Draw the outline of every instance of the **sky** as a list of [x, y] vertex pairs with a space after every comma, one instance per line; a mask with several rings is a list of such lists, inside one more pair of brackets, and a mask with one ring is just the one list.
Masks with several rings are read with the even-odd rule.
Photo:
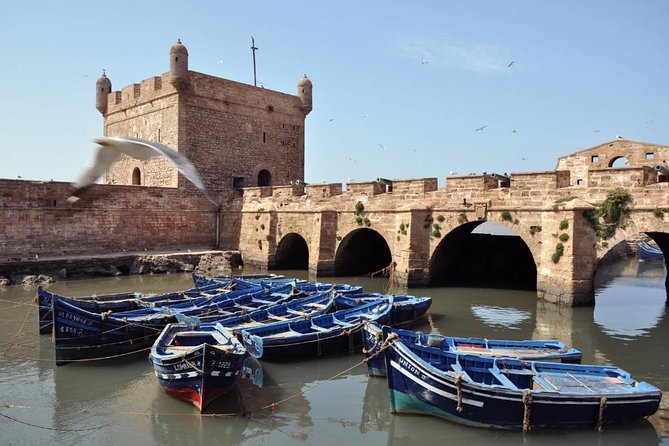
[[7, 2], [0, 17], [0, 58], [0, 178], [73, 181], [90, 161], [95, 146], [91, 139], [102, 135], [104, 121], [95, 107], [95, 82], [105, 68], [114, 90], [169, 71], [169, 49], [179, 37], [189, 51], [189, 69], [253, 85], [251, 35], [256, 39], [257, 81], [269, 89], [296, 95], [298, 81], [305, 73], [313, 83], [313, 110], [305, 120], [305, 181], [311, 183], [437, 177], [441, 186], [447, 176], [486, 172], [531, 172], [555, 170], [558, 157], [615, 139], [617, 135], [636, 141], [669, 145], [669, 0], [591, 0], [347, 1], [211, 1], [37, 1]]

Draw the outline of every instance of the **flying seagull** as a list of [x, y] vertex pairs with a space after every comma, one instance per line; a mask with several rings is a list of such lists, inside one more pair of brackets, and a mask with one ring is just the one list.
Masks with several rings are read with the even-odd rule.
[[488, 126], [486, 125], [483, 126], [478, 128], [473, 131], [481, 131], [483, 130]]
[[515, 62], [516, 61], [511, 61], [507, 66], [507, 68], [510, 68]]
[[123, 154], [142, 161], [158, 156], [162, 156], [166, 158], [192, 183], [203, 192], [207, 199], [217, 206], [218, 205], [209, 194], [202, 180], [193, 164], [184, 156], [162, 144], [137, 138], [121, 137], [103, 137], [93, 140], [99, 144], [93, 165], [83, 172], [75, 183], [73, 183], [74, 189], [67, 201], [74, 203], [79, 200], [79, 195], [87, 189]]

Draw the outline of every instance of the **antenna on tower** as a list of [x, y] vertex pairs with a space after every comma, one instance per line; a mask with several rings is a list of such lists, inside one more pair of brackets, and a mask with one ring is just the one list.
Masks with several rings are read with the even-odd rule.
[[251, 36], [252, 40], [252, 46], [251, 46], [253, 58], [253, 66], [254, 82], [254, 86], [257, 86], [256, 71], [256, 63], [255, 52], [259, 49], [255, 46], [255, 42], [253, 36]]

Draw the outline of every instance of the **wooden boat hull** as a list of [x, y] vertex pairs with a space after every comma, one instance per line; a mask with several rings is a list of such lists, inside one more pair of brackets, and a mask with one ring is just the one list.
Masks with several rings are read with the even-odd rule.
[[470, 426], [528, 430], [535, 428], [558, 427], [586, 427], [631, 420], [651, 415], [657, 410], [661, 397], [660, 390], [641, 382], [635, 387], [610, 384], [605, 391], [589, 393], [579, 387], [575, 390], [566, 384], [558, 390], [512, 390], [500, 385], [481, 385], [464, 380], [459, 373], [440, 370], [420, 358], [411, 350], [416, 348], [398, 341], [391, 344], [385, 353], [391, 411], [395, 413], [414, 413], [436, 416]]
[[318, 356], [347, 351], [354, 352], [362, 343], [362, 326], [366, 320], [374, 320], [380, 323], [389, 323], [392, 306], [392, 297], [385, 299], [379, 299], [361, 306], [315, 317], [310, 320], [302, 320], [269, 324], [263, 326], [242, 331], [242, 340], [249, 353], [256, 358], [269, 359], [289, 360], [295, 357]]
[[[182, 312], [176, 313], [177, 306], [154, 309], [142, 309], [110, 316], [89, 312], [58, 298], [53, 299], [54, 313], [56, 317], [54, 321], [54, 341], [56, 353], [56, 364], [61, 365], [71, 361], [102, 359], [123, 355], [149, 348], [167, 324], [177, 321], [177, 314], [189, 317], [204, 315], [210, 317], [215, 314], [220, 314], [222, 318], [239, 312], [279, 303], [290, 297], [290, 286], [282, 286], [270, 291], [259, 289], [237, 291], [226, 294], [202, 307], [178, 307]], [[252, 309], [251, 304], [257, 306]]]
[[229, 392], [234, 386], [243, 366], [245, 353], [244, 351], [233, 353], [219, 349], [209, 344], [205, 344], [183, 356], [159, 364], [154, 360], [154, 370], [160, 386], [165, 393], [175, 398], [189, 402], [202, 411], [213, 401]]
[[[432, 297], [418, 297], [411, 295], [393, 295], [393, 307], [391, 311], [391, 316], [389, 324], [393, 326], [401, 326], [409, 324], [415, 321], [424, 315], [430, 307], [432, 302]], [[384, 295], [380, 293], [346, 293], [342, 296], [338, 296], [335, 301], [336, 309], [343, 309], [352, 308], [365, 302], [375, 299], [382, 298]]]
[[[491, 340], [479, 338], [457, 338], [438, 335], [429, 335], [421, 334], [407, 330], [390, 329], [407, 343], [421, 343], [427, 346], [433, 339], [440, 341], [439, 345], [446, 350], [458, 353], [463, 353], [503, 358], [578, 364], [582, 357], [582, 352], [573, 348], [567, 348], [562, 342], [555, 340], [516, 341], [498, 340]], [[385, 360], [380, 351], [385, 339], [381, 326], [371, 323], [365, 323], [362, 334], [364, 350], [367, 358], [368, 374], [372, 376], [386, 376]], [[486, 344], [490, 348], [483, 348]]]

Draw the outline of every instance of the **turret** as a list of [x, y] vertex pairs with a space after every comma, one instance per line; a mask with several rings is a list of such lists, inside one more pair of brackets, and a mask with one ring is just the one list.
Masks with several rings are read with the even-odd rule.
[[185, 46], [181, 42], [179, 38], [176, 44], [173, 45], [170, 50], [170, 82], [178, 91], [188, 84], [188, 52]]
[[96, 107], [99, 112], [103, 115], [107, 114], [108, 102], [108, 96], [112, 90], [112, 85], [110, 79], [106, 75], [104, 69], [102, 75], [97, 79], [96, 84]]
[[302, 108], [306, 116], [312, 109], [312, 83], [305, 74], [303, 78], [298, 82], [298, 96], [301, 100], [303, 104]]

